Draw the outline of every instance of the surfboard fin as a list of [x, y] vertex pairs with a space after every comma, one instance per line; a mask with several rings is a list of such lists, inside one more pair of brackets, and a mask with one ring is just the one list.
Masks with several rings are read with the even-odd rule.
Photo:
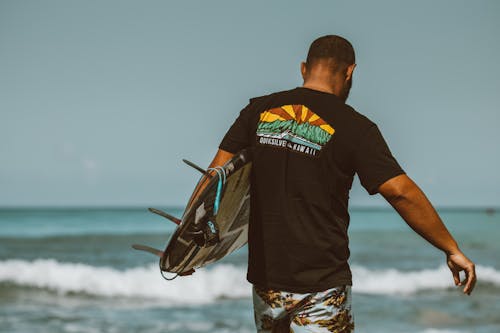
[[153, 213], [161, 216], [173, 222], [178, 225], [181, 223], [181, 220], [161, 210], [153, 208], [148, 208], [149, 211]]
[[133, 248], [136, 250], [143, 251], [150, 253], [157, 256], [161, 258], [163, 255], [163, 251], [145, 245], [139, 244], [133, 244], [132, 247]]
[[209, 176], [211, 176], [208, 172], [208, 171], [204, 169], [192, 162], [188, 160], [184, 159], [182, 159], [183, 162], [200, 172], [204, 175], [211, 177]]

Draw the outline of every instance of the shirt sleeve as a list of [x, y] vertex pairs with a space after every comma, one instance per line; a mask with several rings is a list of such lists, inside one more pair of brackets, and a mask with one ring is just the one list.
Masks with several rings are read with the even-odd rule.
[[223, 150], [234, 154], [243, 149], [251, 145], [250, 137], [249, 133], [250, 121], [250, 102], [245, 108], [241, 110], [239, 115], [236, 119], [223, 138], [219, 146], [219, 148]]
[[378, 187], [388, 180], [398, 175], [405, 173], [392, 154], [377, 125], [373, 124], [363, 135], [360, 141], [355, 154], [355, 165], [358, 176], [362, 185], [367, 191], [371, 195], [378, 193]]

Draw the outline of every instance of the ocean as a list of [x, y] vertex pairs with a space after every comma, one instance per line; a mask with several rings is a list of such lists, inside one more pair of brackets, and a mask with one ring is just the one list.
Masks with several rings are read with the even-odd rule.
[[[255, 332], [250, 285], [246, 280], [247, 246], [243, 247], [220, 262], [198, 270], [193, 275], [166, 282], [160, 275], [158, 261], [154, 256], [131, 249], [131, 244], [140, 243], [163, 249], [176, 226], [144, 209], [0, 209], [0, 332], [68, 332], [177, 332], [181, 333], [222, 332]], [[445, 265], [445, 255], [414, 233], [396, 213], [389, 209], [352, 209], [349, 233], [351, 254], [350, 263], [353, 274], [352, 301], [356, 332], [461, 333], [469, 332], [490, 333], [500, 332], [500, 213], [492, 211], [458, 209], [439, 210], [440, 214], [461, 248], [477, 265], [478, 282], [470, 297], [454, 286], [451, 273]], [[182, 209], [163, 207], [169, 213], [180, 216]]]

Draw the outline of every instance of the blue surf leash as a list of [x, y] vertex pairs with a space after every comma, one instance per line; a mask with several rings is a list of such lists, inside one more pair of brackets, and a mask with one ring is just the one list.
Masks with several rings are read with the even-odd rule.
[[[219, 209], [220, 203], [223, 187], [226, 182], [227, 177], [224, 168], [221, 166], [217, 166], [219, 167], [210, 168], [206, 171], [214, 171], [217, 173], [218, 179], [216, 194], [213, 207], [213, 216], [217, 215]], [[188, 264], [192, 261], [201, 248], [198, 244], [197, 246], [183, 266], [181, 270], [182, 272]], [[160, 262], [160, 273], [164, 279], [170, 281], [174, 279], [180, 275], [177, 272], [173, 277], [169, 278], [170, 277], [165, 276], [163, 271], [161, 268], [161, 259]], [[209, 220], [207, 223], [212, 233], [216, 233], [217, 232], [216, 228], [213, 222]], [[201, 183], [205, 176], [202, 176], [198, 183], [199, 184]]]
[[226, 182], [226, 173], [223, 167], [219, 166], [220, 167], [210, 168], [209, 167], [208, 171], [213, 171], [217, 172], [218, 177], [218, 181], [217, 186], [216, 195], [213, 208], [213, 215], [215, 216], [217, 213], [219, 208], [222, 192], [223, 186]]

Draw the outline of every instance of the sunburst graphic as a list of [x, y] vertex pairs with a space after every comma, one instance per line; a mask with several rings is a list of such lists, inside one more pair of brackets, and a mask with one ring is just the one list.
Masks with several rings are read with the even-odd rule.
[[330, 140], [335, 131], [333, 127], [326, 122], [320, 117], [304, 105], [285, 105], [280, 107], [267, 110], [261, 113], [260, 120], [257, 131], [257, 135], [278, 138], [285, 138], [292, 142], [302, 144], [315, 149], [320, 150], [323, 145]]
[[321, 118], [304, 105], [285, 105], [280, 107], [271, 109], [261, 113], [260, 118], [260, 122], [273, 122], [277, 120], [285, 121], [288, 120], [294, 120], [297, 124], [308, 123], [314, 126], [318, 126], [325, 131], [331, 135], [334, 133], [334, 129], [327, 123]]

